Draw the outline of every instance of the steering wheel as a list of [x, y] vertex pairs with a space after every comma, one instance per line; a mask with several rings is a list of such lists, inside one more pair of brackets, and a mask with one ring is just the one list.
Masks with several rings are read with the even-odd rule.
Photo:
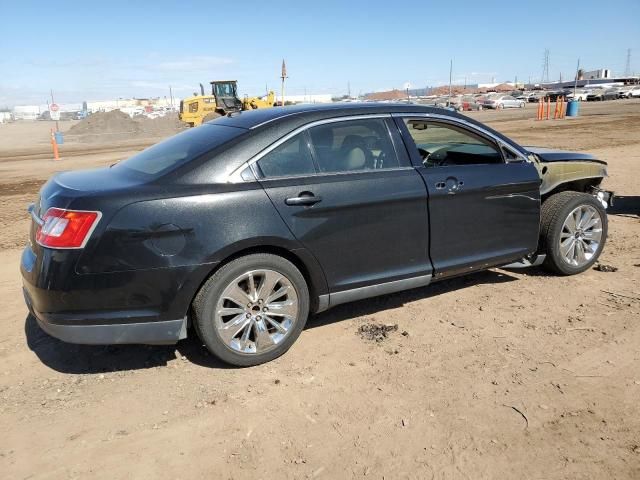
[[423, 163], [427, 163], [431, 154], [430, 152], [422, 148], [418, 148], [418, 151], [423, 161]]

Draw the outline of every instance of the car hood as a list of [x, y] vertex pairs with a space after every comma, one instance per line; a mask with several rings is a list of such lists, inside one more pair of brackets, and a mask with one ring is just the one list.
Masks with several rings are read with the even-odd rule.
[[535, 154], [541, 161], [546, 162], [587, 161], [601, 163], [606, 165], [606, 162], [597, 159], [592, 155], [585, 153], [557, 150], [540, 147], [525, 146], [524, 148], [529, 152]]

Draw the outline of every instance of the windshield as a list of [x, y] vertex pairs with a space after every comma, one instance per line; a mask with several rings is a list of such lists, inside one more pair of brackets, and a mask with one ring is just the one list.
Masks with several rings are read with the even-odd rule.
[[126, 168], [150, 176], [156, 176], [167, 172], [221, 145], [242, 134], [245, 130], [227, 126], [206, 124], [199, 127], [190, 129], [167, 139], [117, 164], [117, 168]]
[[232, 83], [220, 83], [218, 84], [213, 84], [213, 90], [216, 97], [236, 97], [235, 85]]

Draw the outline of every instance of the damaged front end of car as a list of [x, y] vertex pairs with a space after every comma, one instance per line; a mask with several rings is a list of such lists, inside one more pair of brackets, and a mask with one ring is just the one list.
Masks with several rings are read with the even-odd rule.
[[537, 147], [525, 147], [529, 153], [529, 157], [537, 167], [541, 179], [540, 192], [543, 200], [553, 194], [568, 190], [588, 193], [596, 197], [605, 209], [612, 205], [614, 200], [614, 192], [600, 188], [602, 181], [608, 176], [607, 169], [607, 163], [589, 154], [549, 149]]

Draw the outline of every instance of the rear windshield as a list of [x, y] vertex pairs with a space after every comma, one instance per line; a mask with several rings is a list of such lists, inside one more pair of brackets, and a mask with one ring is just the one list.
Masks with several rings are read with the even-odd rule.
[[206, 124], [199, 127], [190, 129], [167, 139], [146, 149], [139, 153], [119, 163], [117, 167], [124, 167], [143, 174], [155, 176], [169, 171], [229, 141], [245, 132], [244, 129], [219, 125]]

